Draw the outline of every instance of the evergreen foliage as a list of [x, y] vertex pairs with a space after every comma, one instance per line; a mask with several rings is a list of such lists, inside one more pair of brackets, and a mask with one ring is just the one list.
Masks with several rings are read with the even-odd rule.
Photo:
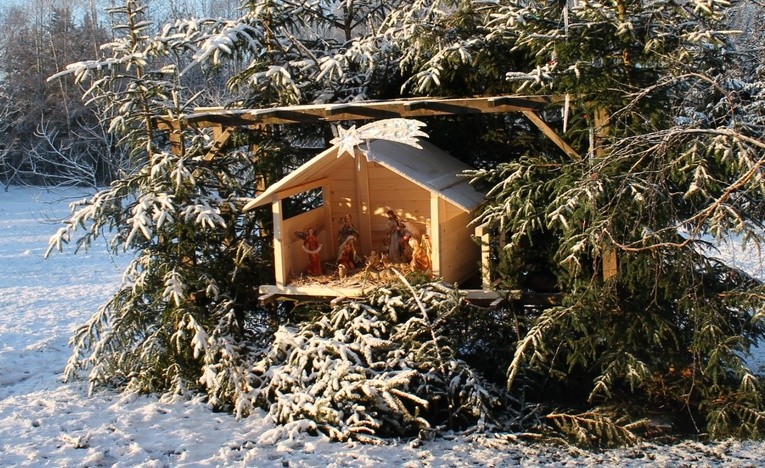
[[[537, 403], [548, 410], [548, 427], [585, 446], [635, 442], [656, 414], [672, 418], [675, 430], [719, 436], [761, 436], [765, 419], [761, 380], [744, 364], [748, 351], [765, 333], [762, 283], [713, 258], [713, 244], [732, 236], [759, 243], [763, 217], [763, 71], [740, 68], [722, 22], [728, 5], [723, 1], [661, 2], [474, 2], [455, 0], [308, 2], [248, 1], [245, 16], [234, 21], [190, 20], [170, 24], [156, 36], [148, 35], [139, 0], [129, 0], [113, 13], [123, 18], [119, 37], [105, 47], [112, 57], [72, 65], [66, 72], [91, 85], [86, 95], [114, 115], [111, 127], [133, 153], [137, 169], [81, 205], [51, 242], [51, 250], [71, 240], [77, 228], [87, 230], [76, 245], [85, 248], [106, 230], [112, 230], [112, 249], [137, 251], [122, 288], [72, 339], [74, 350], [66, 375], [89, 368], [91, 383], [148, 392], [204, 392], [215, 406], [246, 416], [258, 405], [291, 430], [321, 431], [339, 440], [425, 433], [444, 427], [526, 429], [536, 423]], [[192, 70], [218, 71], [231, 59], [244, 70], [230, 79], [233, 108], [390, 97], [524, 92], [567, 96], [563, 113], [544, 113], [583, 157], [572, 160], [517, 116], [475, 118], [462, 128], [456, 118], [435, 121], [433, 140], [458, 142], [477, 168], [472, 179], [491, 188], [480, 219], [497, 234], [499, 288], [563, 293], [562, 303], [552, 306], [513, 304], [497, 311], [478, 310], [461, 302], [455, 292], [434, 284], [391, 286], [331, 310], [297, 308], [286, 315], [257, 305], [254, 291], [270, 279], [270, 234], [266, 213], [240, 214], [241, 201], [253, 196], [259, 183], [274, 183], [329, 138], [326, 126], [276, 127], [236, 137], [211, 159], [212, 135], [204, 129], [184, 128], [167, 140], [155, 118], [175, 118], [194, 105], [197, 94], [184, 80]], [[617, 257], [617, 275], [604, 277], [604, 261]], [[481, 375], [508, 386], [500, 392]]]
[[[763, 338], [763, 283], [712, 258], [711, 240], [720, 242], [733, 235], [745, 241], [761, 241], [763, 184], [760, 167], [765, 159], [762, 143], [760, 81], [739, 81], [731, 44], [720, 20], [727, 4], [721, 2], [680, 4], [615, 2], [611, 4], [540, 2], [503, 6], [493, 19], [504, 36], [515, 36], [518, 50], [533, 58], [535, 69], [508, 73], [519, 89], [571, 95], [569, 138], [579, 142], [581, 160], [570, 160], [565, 155], [531, 150], [522, 158], [473, 175], [495, 186], [489, 194], [491, 202], [480, 218], [506, 232], [508, 241], [503, 252], [509, 265], [531, 258], [553, 272], [565, 297], [562, 305], [543, 310], [520, 339], [508, 370], [508, 384], [512, 389], [520, 376], [546, 375], [549, 380], [536, 380], [544, 392], [564, 404], [597, 412], [598, 418], [559, 415], [555, 420], [580, 443], [588, 425], [615, 440], [618, 434], [595, 422], [604, 418], [597, 408], [620, 406], [614, 418], [652, 416], [647, 407], [672, 416], [676, 430], [705, 433], [715, 437], [763, 435], [762, 383], [744, 363], [751, 346]], [[615, 255], [619, 258], [616, 277], [604, 276], [604, 258]], [[515, 285], [521, 280], [511, 272], [507, 281]]]
[[336, 440], [355, 439], [370, 442], [381, 436], [423, 435], [441, 429], [497, 429], [517, 422], [518, 408], [507, 408], [512, 401], [502, 390], [489, 383], [459, 356], [458, 352], [450, 346], [444, 330], [448, 324], [464, 320], [464, 313], [471, 308], [463, 303], [455, 290], [436, 283], [419, 285], [416, 291], [401, 284], [380, 288], [363, 301], [350, 301], [305, 323], [279, 329], [267, 354], [254, 368], [262, 383], [256, 399], [269, 408], [269, 417], [283, 425], [305, 420], [311, 421], [309, 429], [320, 430]]
[[[86, 96], [113, 112], [112, 129], [130, 149], [139, 168], [88, 199], [73, 205], [73, 215], [51, 240], [49, 251], [62, 248], [79, 228], [87, 229], [76, 241], [77, 249], [89, 247], [95, 239], [109, 230], [111, 251], [134, 251], [136, 256], [125, 273], [122, 288], [72, 337], [73, 355], [65, 371], [69, 379], [81, 368], [89, 368], [91, 385], [114, 385], [132, 391], [187, 394], [191, 390], [207, 392], [212, 403], [222, 407], [248, 388], [247, 364], [267, 330], [268, 312], [258, 307], [252, 285], [265, 281], [270, 270], [270, 241], [265, 223], [255, 215], [246, 219], [238, 214], [242, 197], [253, 196], [263, 165], [268, 165], [268, 150], [250, 152], [251, 141], [238, 141], [226, 154], [212, 159], [204, 157], [213, 145], [210, 135], [202, 131], [189, 132], [172, 152], [167, 141], [158, 137], [153, 117], [178, 114], [184, 107], [177, 65], [168, 65], [160, 59], [182, 52], [184, 47], [176, 38], [177, 30], [167, 29], [164, 36], [151, 40], [144, 32], [148, 24], [141, 19], [142, 6], [132, 0], [111, 12], [124, 21], [120, 29], [126, 33], [107, 46], [114, 55], [103, 60], [76, 64], [70, 68], [80, 82], [92, 79]], [[262, 148], [269, 148], [267, 135], [261, 137]]]

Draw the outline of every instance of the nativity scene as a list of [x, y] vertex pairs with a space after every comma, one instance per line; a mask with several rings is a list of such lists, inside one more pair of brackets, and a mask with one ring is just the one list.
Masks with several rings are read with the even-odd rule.
[[[394, 278], [394, 270], [404, 274], [415, 272], [458, 285], [480, 276], [481, 249], [475, 239], [475, 229], [470, 226], [475, 211], [485, 198], [459, 174], [471, 168], [423, 139], [427, 135], [419, 129], [425, 124], [411, 119], [389, 119], [341, 131], [332, 146], [271, 186], [245, 206], [245, 211], [269, 204], [273, 212], [275, 285], [261, 286], [260, 294], [276, 296], [360, 297], [373, 288]], [[310, 197], [315, 201], [306, 212], [288, 213], [285, 207], [293, 197]]]

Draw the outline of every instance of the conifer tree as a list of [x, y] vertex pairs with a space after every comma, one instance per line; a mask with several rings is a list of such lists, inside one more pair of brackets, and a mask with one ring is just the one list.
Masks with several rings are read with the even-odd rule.
[[[568, 139], [578, 145], [581, 158], [572, 160], [564, 155], [531, 149], [524, 157], [475, 175], [494, 184], [489, 205], [480, 220], [505, 228], [509, 241], [503, 252], [508, 258], [528, 257], [531, 251], [556, 274], [559, 289], [566, 295], [562, 305], [541, 311], [518, 343], [508, 371], [508, 385], [517, 387], [520, 377], [551, 376], [544, 386], [545, 394], [563, 396], [577, 407], [600, 408], [619, 405], [618, 415], [649, 416], [648, 407], [672, 416], [676, 429], [702, 432], [717, 436], [762, 434], [765, 422], [761, 382], [746, 365], [745, 356], [764, 333], [762, 283], [714, 258], [712, 242], [735, 238], [756, 242], [761, 240], [763, 196], [762, 81], [738, 79], [729, 35], [721, 21], [728, 2], [615, 2], [606, 3], [533, 1], [503, 4], [492, 17], [492, 37], [511, 38], [532, 63], [528, 68], [507, 73], [517, 90], [567, 96], [563, 128]], [[574, 429], [571, 418], [555, 418], [563, 429]]]
[[[136, 169], [92, 197], [73, 205], [73, 214], [50, 242], [49, 253], [76, 239], [76, 249], [88, 248], [97, 237], [108, 234], [111, 250], [136, 253], [117, 294], [72, 336], [73, 354], [65, 372], [69, 379], [81, 369], [88, 369], [91, 385], [112, 385], [132, 391], [184, 394], [189, 391], [205, 391], [216, 406], [229, 407], [236, 402], [235, 396], [249, 389], [249, 372], [246, 365], [266, 328], [265, 312], [257, 307], [254, 287], [270, 271], [266, 224], [256, 217], [244, 218], [236, 215], [240, 197], [253, 196], [262, 167], [253, 159], [259, 151], [251, 151], [252, 140], [236, 140], [225, 154], [207, 158], [214, 143], [208, 131], [188, 129], [170, 139], [158, 127], [158, 117], [173, 119], [193, 102], [192, 90], [186, 89], [179, 71], [191, 58], [185, 53], [203, 31], [214, 31], [219, 22], [211, 20], [179, 22], [169, 26], [158, 36], [148, 34], [149, 23], [143, 19], [144, 7], [136, 0], [128, 0], [123, 6], [110, 10], [117, 23], [118, 38], [104, 47], [112, 54], [103, 59], [73, 64], [60, 74], [73, 74], [78, 82], [89, 85], [85, 97], [100, 104], [112, 118], [110, 127], [130, 149]], [[79, 228], [86, 231], [76, 238]]]

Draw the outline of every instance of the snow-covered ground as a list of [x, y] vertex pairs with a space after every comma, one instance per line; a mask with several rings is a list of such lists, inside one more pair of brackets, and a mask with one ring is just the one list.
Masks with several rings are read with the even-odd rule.
[[[279, 429], [264, 423], [258, 414], [239, 422], [229, 414], [212, 412], [204, 403], [193, 401], [164, 402], [152, 397], [128, 397], [104, 391], [89, 397], [84, 382], [65, 384], [59, 379], [70, 352], [66, 342], [73, 329], [87, 319], [116, 290], [126, 258], [111, 258], [102, 244], [87, 254], [62, 254], [43, 260], [48, 238], [57, 228], [45, 220], [65, 216], [68, 211], [61, 193], [54, 194], [34, 189], [11, 188], [10, 192], [0, 192], [0, 466], [256, 466], [260, 467], [311, 466], [392, 466], [499, 466], [530, 465], [585, 466], [589, 465], [632, 466], [644, 465], [675, 466], [758, 466], [765, 462], [765, 443], [754, 441], [727, 441], [709, 445], [691, 441], [669, 446], [646, 443], [636, 447], [600, 452], [517, 442], [503, 435], [453, 436], [420, 445], [398, 440], [379, 446], [334, 443], [304, 434], [278, 437]], [[752, 254], [741, 255], [728, 248], [721, 253], [753, 271], [763, 273], [761, 258]]]

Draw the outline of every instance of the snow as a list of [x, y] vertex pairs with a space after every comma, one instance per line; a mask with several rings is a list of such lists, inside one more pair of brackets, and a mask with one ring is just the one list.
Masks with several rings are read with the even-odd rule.
[[[765, 443], [757, 441], [725, 441], [711, 444], [689, 441], [670, 446], [651, 443], [616, 450], [589, 452], [570, 447], [517, 441], [509, 435], [451, 435], [421, 444], [397, 439], [378, 446], [353, 443], [336, 443], [268, 423], [262, 411], [238, 421], [228, 413], [215, 413], [201, 401], [164, 401], [152, 396], [123, 395], [104, 390], [88, 397], [86, 382], [61, 383], [61, 373], [70, 353], [66, 342], [75, 327], [85, 322], [117, 287], [128, 258], [111, 258], [103, 244], [87, 253], [56, 255], [43, 260], [49, 237], [58, 227], [48, 221], [68, 214], [65, 198], [84, 195], [76, 192], [50, 193], [35, 188], [11, 188], [9, 192], [0, 192], [0, 380], [0, 466], [257, 466], [261, 467], [342, 466], [388, 467], [553, 465], [562, 466], [616, 465], [623, 466], [659, 465], [756, 466], [765, 458]], [[745, 268], [763, 276], [762, 256], [727, 246], [720, 253]], [[754, 364], [762, 371], [763, 357], [758, 355]]]

